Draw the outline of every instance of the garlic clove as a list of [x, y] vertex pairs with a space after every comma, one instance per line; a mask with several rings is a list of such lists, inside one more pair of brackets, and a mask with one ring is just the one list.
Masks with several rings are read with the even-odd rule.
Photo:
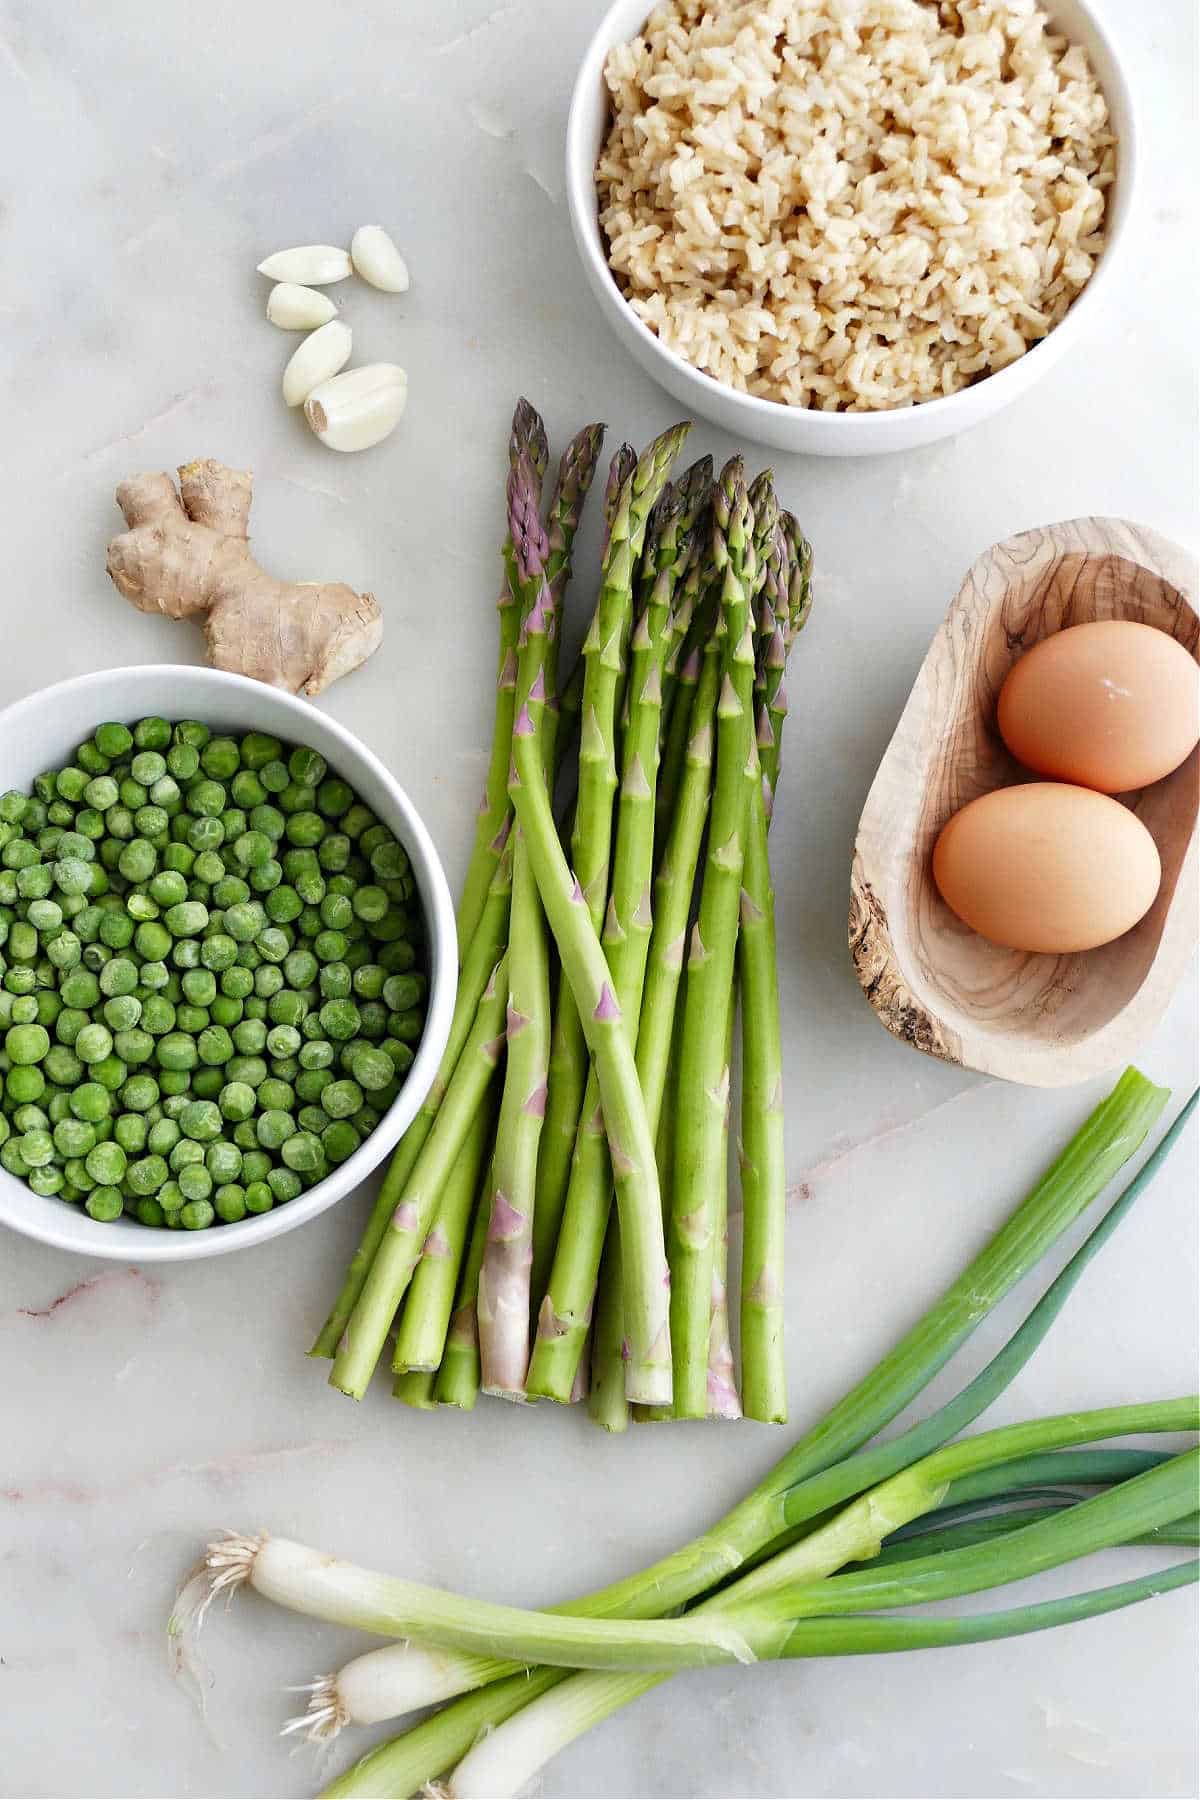
[[390, 434], [404, 412], [407, 395], [407, 374], [401, 367], [384, 362], [349, 370], [326, 381], [310, 393], [304, 405], [305, 416], [312, 430], [329, 448], [342, 452], [361, 450], [375, 445]]
[[349, 254], [344, 250], [330, 245], [310, 245], [287, 249], [273, 254], [258, 265], [258, 271], [273, 280], [312, 286], [322, 286], [348, 278], [353, 268]]
[[334, 319], [309, 334], [298, 347], [287, 363], [282, 380], [282, 392], [285, 403], [290, 407], [300, 406], [315, 388], [326, 382], [345, 366], [350, 357], [352, 348], [352, 331], [342, 320]]
[[280, 282], [273, 287], [268, 298], [266, 313], [268, 321], [285, 330], [312, 330], [325, 324], [336, 316], [336, 306], [329, 297], [315, 289], [292, 282]]
[[350, 253], [354, 268], [361, 277], [376, 288], [389, 292], [405, 292], [410, 286], [408, 269], [394, 242], [380, 225], [366, 225], [357, 229], [352, 239]]

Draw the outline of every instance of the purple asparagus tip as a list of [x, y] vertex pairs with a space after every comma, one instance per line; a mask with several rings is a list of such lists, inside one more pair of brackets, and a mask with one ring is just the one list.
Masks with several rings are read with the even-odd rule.
[[544, 676], [544, 671], [539, 668], [529, 689], [528, 700], [535, 702], [544, 703], [546, 696]]
[[604, 982], [592, 1017], [598, 1022], [612, 1023], [619, 1022], [622, 1016], [620, 1007], [613, 989], [609, 983]]
[[412, 1201], [403, 1201], [395, 1208], [392, 1218], [392, 1227], [399, 1231], [415, 1231], [419, 1226], [420, 1218], [417, 1206]]
[[514, 736], [521, 737], [533, 737], [535, 728], [527, 704], [522, 704], [513, 726]]

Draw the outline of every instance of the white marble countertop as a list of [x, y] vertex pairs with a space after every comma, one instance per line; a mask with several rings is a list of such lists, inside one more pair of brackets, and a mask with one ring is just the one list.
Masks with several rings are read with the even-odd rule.
[[[495, 563], [507, 418], [519, 390], [543, 407], [557, 441], [589, 416], [642, 443], [675, 412], [606, 335], [574, 261], [558, 172], [568, 91], [599, 0], [168, 6], [113, 0], [99, 8], [0, 0], [0, 290], [5, 517], [0, 703], [94, 666], [200, 656], [192, 630], [136, 617], [103, 574], [117, 479], [207, 454], [256, 470], [255, 532], [263, 560], [281, 575], [338, 577], [377, 591], [388, 614], [383, 652], [323, 702], [398, 770], [458, 877], [489, 729]], [[335, 1666], [357, 1640], [248, 1601], [212, 1624], [207, 1722], [167, 1677], [162, 1630], [175, 1582], [213, 1527], [272, 1528], [397, 1570], [503, 1599], [550, 1602], [644, 1562], [719, 1513], [786, 1442], [767, 1428], [664, 1427], [609, 1441], [575, 1414], [482, 1404], [474, 1416], [409, 1414], [380, 1387], [355, 1408], [303, 1354], [358, 1230], [365, 1195], [254, 1253], [156, 1272], [78, 1260], [0, 1231], [0, 1792], [8, 1796], [282, 1796], [314, 1793], [319, 1770], [278, 1742], [284, 1687]], [[882, 1353], [998, 1221], [1103, 1090], [1021, 1090], [924, 1060], [884, 1034], [860, 998], [844, 945], [850, 847], [861, 802], [932, 630], [970, 560], [1020, 527], [1084, 513], [1128, 515], [1195, 544], [1195, 317], [1183, 277], [1196, 228], [1189, 161], [1192, 0], [1105, 1], [1142, 105], [1147, 171], [1137, 277], [1083, 347], [1024, 402], [958, 441], [904, 457], [856, 463], [772, 459], [816, 546], [818, 604], [798, 666], [776, 843], [788, 1072], [790, 1363], [795, 1422], [811, 1420]], [[1184, 1796], [1195, 1792], [1195, 1600], [1188, 1592], [1069, 1632], [953, 1653], [712, 1672], [664, 1688], [560, 1757], [542, 1791], [563, 1796]], [[1187, 1390], [1197, 1368], [1195, 1132], [993, 1416], [998, 1419]], [[408, 297], [342, 290], [361, 359], [398, 358], [410, 371], [410, 411], [387, 448], [358, 459], [329, 455], [275, 397], [289, 342], [263, 321], [258, 258], [284, 243], [345, 238], [369, 217], [391, 225], [414, 271]], [[1139, 1060], [1183, 1095], [1194, 1082], [1196, 989], [1190, 980]], [[993, 1349], [1021, 1312], [1017, 1295], [979, 1335]], [[732, 447], [702, 424], [697, 447]]]

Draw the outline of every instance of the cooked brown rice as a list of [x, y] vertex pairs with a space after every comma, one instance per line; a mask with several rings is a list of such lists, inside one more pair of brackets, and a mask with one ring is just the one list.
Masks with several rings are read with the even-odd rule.
[[597, 168], [600, 214], [611, 266], [634, 311], [678, 354], [729, 386], [793, 406], [862, 411], [895, 408], [949, 394], [1012, 362], [1057, 325], [1091, 275], [1103, 246], [1106, 199], [1117, 159], [1105, 101], [1082, 49], [1055, 35], [1032, 0], [668, 0], [652, 13], [638, 38], [611, 51], [605, 68], [615, 116]]

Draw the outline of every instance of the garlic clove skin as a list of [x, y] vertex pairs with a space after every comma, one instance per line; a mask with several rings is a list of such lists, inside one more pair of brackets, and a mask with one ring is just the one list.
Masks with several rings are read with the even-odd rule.
[[370, 448], [391, 434], [404, 411], [407, 397], [407, 374], [398, 364], [378, 363], [349, 370], [326, 381], [310, 393], [304, 405], [305, 416], [313, 432], [328, 447], [341, 453]]
[[352, 239], [350, 253], [353, 265], [358, 274], [371, 285], [383, 291], [395, 293], [407, 291], [410, 284], [408, 269], [394, 242], [382, 227], [377, 225], [366, 225], [357, 229]]
[[275, 281], [318, 287], [339, 281], [352, 275], [353, 267], [349, 254], [345, 250], [329, 245], [310, 245], [286, 249], [271, 255], [258, 265], [258, 272]]
[[315, 389], [337, 374], [349, 360], [352, 349], [352, 331], [342, 320], [334, 319], [309, 334], [298, 347], [287, 363], [282, 380], [282, 391], [285, 404], [290, 407], [300, 406]]
[[266, 314], [267, 320], [282, 329], [291, 331], [300, 330], [311, 331], [327, 323], [336, 316], [336, 306], [328, 296], [315, 289], [292, 282], [280, 282], [273, 287], [267, 301]]

